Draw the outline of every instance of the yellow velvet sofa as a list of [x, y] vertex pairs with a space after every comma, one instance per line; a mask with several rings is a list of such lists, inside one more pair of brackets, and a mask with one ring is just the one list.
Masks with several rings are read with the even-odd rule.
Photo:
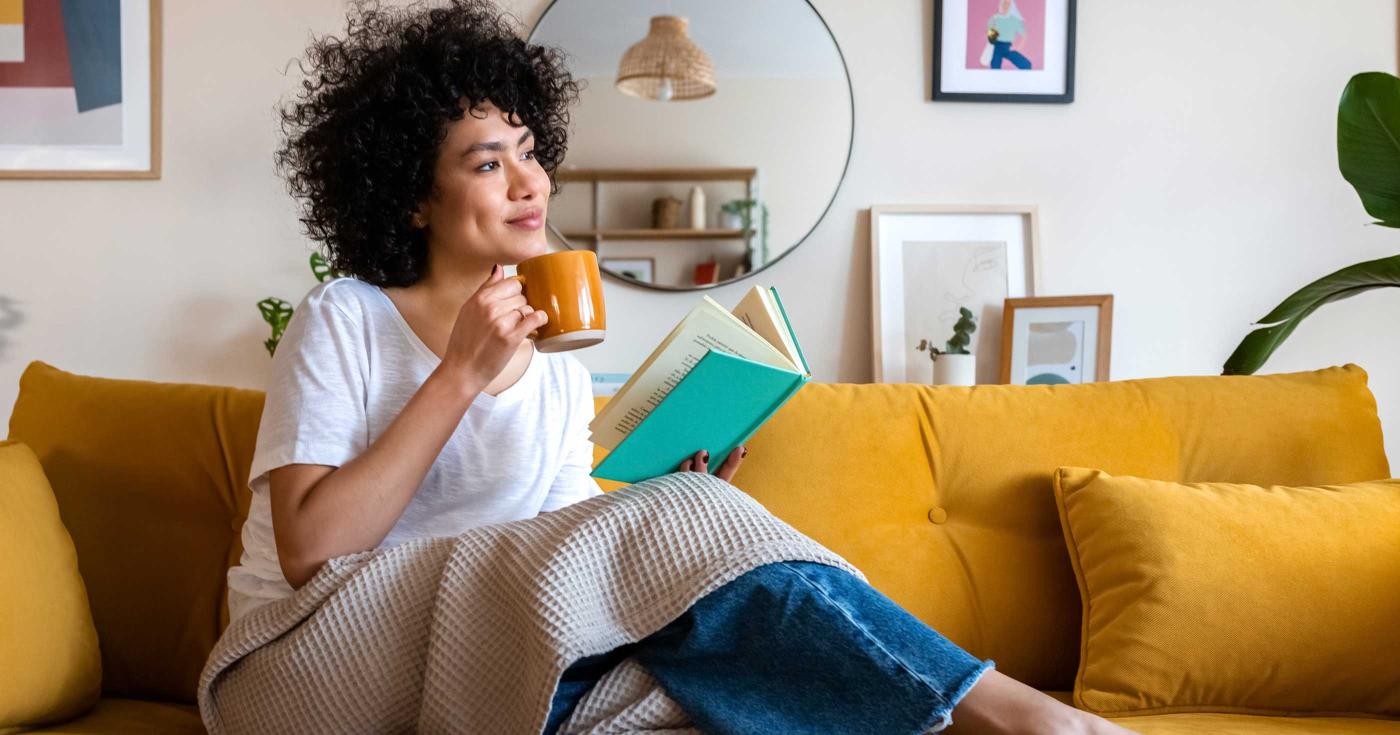
[[[775, 513], [863, 569], [874, 585], [975, 655], [995, 659], [1001, 671], [1069, 701], [1079, 654], [1081, 602], [1051, 489], [1055, 468], [1072, 465], [1164, 480], [1288, 484], [1346, 483], [1390, 477], [1376, 407], [1361, 369], [1351, 366], [1306, 373], [1258, 377], [1188, 377], [1049, 387], [932, 388], [915, 385], [808, 385], [750, 441], [751, 453], [734, 481]], [[51, 733], [202, 732], [194, 703], [197, 674], [227, 619], [224, 572], [240, 555], [239, 531], [249, 500], [246, 482], [264, 395], [257, 390], [81, 377], [36, 361], [24, 372], [8, 438], [27, 444], [40, 459], [74, 543], [101, 649], [103, 699], [80, 719], [38, 730]], [[1187, 713], [1122, 718], [1120, 724], [1143, 733], [1400, 733], [1400, 720]]]

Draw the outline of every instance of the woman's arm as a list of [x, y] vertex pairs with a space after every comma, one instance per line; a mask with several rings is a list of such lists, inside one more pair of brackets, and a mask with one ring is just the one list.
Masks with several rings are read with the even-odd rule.
[[544, 325], [547, 317], [526, 305], [518, 280], [504, 280], [498, 266], [481, 288], [462, 305], [443, 359], [382, 434], [363, 452], [338, 468], [321, 465], [289, 465], [272, 470], [269, 475], [271, 512], [279, 563], [289, 584], [296, 589], [311, 579], [328, 558], [375, 548], [395, 525], [475, 397], [502, 371], [528, 333]]
[[280, 566], [289, 584], [297, 589], [307, 582], [329, 558], [375, 548], [392, 529], [479, 391], [450, 376], [441, 365], [426, 380], [380, 437], [363, 453], [338, 468], [321, 465], [288, 465], [271, 470], [269, 480], [274, 533]]

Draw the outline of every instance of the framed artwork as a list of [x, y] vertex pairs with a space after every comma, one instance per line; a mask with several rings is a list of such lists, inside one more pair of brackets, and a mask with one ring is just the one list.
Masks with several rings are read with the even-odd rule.
[[874, 381], [930, 383], [932, 367], [927, 354], [916, 349], [922, 338], [940, 346], [951, 336], [962, 306], [973, 312], [977, 326], [970, 351], [977, 356], [977, 382], [997, 383], [1000, 345], [1001, 312], [1005, 299], [1033, 296], [1038, 289], [1039, 259], [1037, 211], [1031, 206], [1000, 206], [880, 205], [871, 208], [871, 274]]
[[1022, 385], [1075, 384], [1109, 380], [1113, 296], [1107, 295], [1032, 298], [1009, 298], [1005, 301], [1002, 325], [1001, 382]]
[[991, 102], [1070, 103], [1073, 99], [1076, 0], [934, 0], [933, 24], [932, 93], [933, 100]]
[[0, 178], [41, 178], [154, 179], [160, 177], [161, 0], [0, 0]]
[[655, 258], [651, 257], [617, 257], [615, 258], [601, 258], [600, 263], [602, 268], [615, 274], [643, 283], [654, 283]]

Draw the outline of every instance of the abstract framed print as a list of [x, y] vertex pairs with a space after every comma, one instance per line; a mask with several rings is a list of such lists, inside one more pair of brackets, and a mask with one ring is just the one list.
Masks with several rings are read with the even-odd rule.
[[1109, 295], [1090, 295], [1034, 298], [1007, 298], [1003, 309], [1002, 336], [1001, 382], [1007, 384], [1036, 385], [1075, 384], [1109, 380], [1110, 368], [1113, 296]]
[[873, 372], [875, 383], [929, 383], [930, 357], [916, 348], [922, 338], [941, 346], [952, 333], [964, 307], [973, 313], [977, 326], [969, 349], [977, 357], [976, 382], [997, 383], [1001, 311], [1005, 298], [1035, 295], [1040, 271], [1037, 214], [1033, 206], [1005, 205], [879, 205], [871, 208], [871, 232]]
[[0, 0], [0, 178], [56, 179], [60, 178], [155, 179], [160, 177], [161, 0]]
[[942, 101], [1068, 103], [1073, 99], [1076, 0], [934, 0], [932, 72], [932, 99]]

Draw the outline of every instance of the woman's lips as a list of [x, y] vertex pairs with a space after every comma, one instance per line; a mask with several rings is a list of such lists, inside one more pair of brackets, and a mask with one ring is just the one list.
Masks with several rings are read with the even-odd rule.
[[507, 222], [508, 225], [526, 230], [537, 230], [541, 228], [543, 224], [543, 215], [536, 214]]

